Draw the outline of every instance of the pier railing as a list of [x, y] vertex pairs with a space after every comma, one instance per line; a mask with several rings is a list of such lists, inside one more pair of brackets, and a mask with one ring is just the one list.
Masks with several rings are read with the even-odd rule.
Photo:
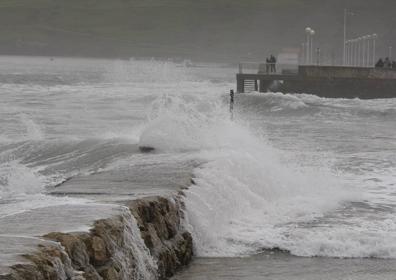
[[255, 62], [241, 62], [238, 66], [238, 73], [241, 74], [272, 74], [293, 75], [297, 75], [298, 73], [298, 64], [281, 64], [277, 63]]

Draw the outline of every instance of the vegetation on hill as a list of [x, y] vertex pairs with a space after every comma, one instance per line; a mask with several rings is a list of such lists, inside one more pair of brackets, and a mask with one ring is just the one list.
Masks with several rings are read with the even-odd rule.
[[238, 60], [265, 56], [270, 52], [277, 52], [284, 47], [299, 47], [304, 40], [304, 27], [310, 25], [318, 31], [317, 41], [326, 52], [338, 53], [342, 42], [342, 30], [343, 8], [347, 6], [359, 12], [351, 26], [351, 35], [376, 32], [381, 35], [383, 48], [391, 43], [386, 40], [395, 34], [390, 27], [394, 21], [391, 8], [396, 6], [393, 0], [364, 1], [358, 0], [315, 1], [309, 0], [148, 0], [1, 0], [0, 5], [0, 54], [21, 54], [122, 57], [141, 56], [183, 57], [210, 60]]

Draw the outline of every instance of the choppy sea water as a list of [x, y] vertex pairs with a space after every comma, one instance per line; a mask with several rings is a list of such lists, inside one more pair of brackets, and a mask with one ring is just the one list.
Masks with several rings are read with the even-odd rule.
[[[69, 197], [55, 197], [46, 195], [64, 181], [81, 174], [93, 174], [146, 160], [144, 156], [136, 154], [136, 145], [156, 147], [157, 153], [150, 161], [196, 159], [201, 163], [194, 171], [194, 183], [186, 193], [186, 225], [193, 233], [196, 253], [210, 268], [210, 257], [226, 261], [214, 268], [227, 271], [229, 261], [243, 257], [257, 265], [269, 261], [259, 253], [275, 248], [289, 253], [279, 259], [279, 266], [286, 259], [300, 263], [308, 257], [318, 257], [332, 268], [340, 267], [333, 258], [371, 258], [386, 266], [396, 258], [396, 193], [395, 189], [396, 99], [364, 100], [325, 99], [309, 95], [273, 93], [266, 94], [252, 93], [236, 96], [234, 120], [230, 120], [227, 91], [234, 86], [234, 68], [212, 64], [187, 67], [182, 63], [150, 60], [98, 60], [55, 58], [0, 57], [0, 219], [47, 206], [85, 204], [86, 200]], [[251, 272], [253, 263], [246, 262], [245, 269]], [[377, 274], [375, 269], [367, 272]], [[277, 257], [270, 260], [277, 263]]]

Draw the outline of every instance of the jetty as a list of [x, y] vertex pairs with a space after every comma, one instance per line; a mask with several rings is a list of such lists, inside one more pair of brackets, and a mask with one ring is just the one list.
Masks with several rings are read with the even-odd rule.
[[343, 66], [300, 65], [276, 65], [276, 71], [269, 74], [265, 63], [239, 63], [239, 70], [236, 76], [237, 88], [237, 93], [243, 93], [252, 91], [265, 92], [301, 93], [317, 95], [321, 97], [334, 98], [358, 98], [363, 99], [386, 98], [396, 98], [396, 69], [386, 68]]
[[[192, 235], [183, 227], [184, 208], [183, 193], [192, 183], [192, 172], [196, 162], [182, 162], [176, 163], [158, 162], [154, 164], [141, 164], [110, 171], [76, 176], [53, 189], [47, 195], [55, 197], [66, 197], [78, 199], [72, 204], [56, 205], [41, 207], [7, 216], [0, 217], [0, 243], [2, 250], [0, 257], [0, 280], [47, 280], [51, 279], [106, 280], [140, 279], [155, 280], [168, 279], [190, 262], [193, 255]], [[86, 202], [77, 202], [85, 198]]]

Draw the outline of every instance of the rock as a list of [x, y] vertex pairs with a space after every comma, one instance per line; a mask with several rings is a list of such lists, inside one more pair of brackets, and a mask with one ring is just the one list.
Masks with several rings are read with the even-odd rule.
[[139, 146], [139, 150], [144, 153], [146, 153], [154, 151], [155, 149], [154, 147], [146, 146]]
[[47, 234], [44, 238], [57, 242], [50, 245], [39, 246], [36, 253], [24, 256], [29, 263], [12, 266], [10, 275], [1, 276], [0, 279], [15, 280], [118, 280], [127, 278], [132, 279], [166, 279], [174, 274], [179, 269], [190, 262], [193, 255], [192, 239], [191, 234], [183, 229], [181, 225], [183, 204], [177, 199], [168, 199], [160, 197], [152, 197], [126, 202], [129, 212], [109, 218], [95, 221], [89, 233], [63, 233], [55, 232]]
[[104, 264], [105, 262], [109, 260], [109, 255], [106, 248], [105, 242], [100, 237], [94, 236], [93, 236], [91, 245], [92, 247], [93, 254], [93, 259], [96, 265]]
[[182, 229], [181, 225], [182, 213], [182, 209], [183, 205], [177, 200], [173, 201], [160, 197], [153, 197], [142, 200], [131, 201], [128, 205], [132, 213], [136, 218], [139, 227], [142, 232], [142, 237], [151, 253], [156, 259], [158, 264], [159, 278], [164, 279], [173, 275], [179, 269], [191, 261], [193, 254], [192, 238], [190, 233]]

